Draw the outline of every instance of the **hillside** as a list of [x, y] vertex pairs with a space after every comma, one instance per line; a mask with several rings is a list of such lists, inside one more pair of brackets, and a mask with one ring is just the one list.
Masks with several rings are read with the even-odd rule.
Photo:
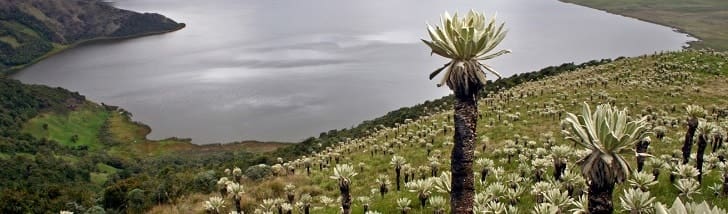
[[728, 50], [728, 2], [721, 0], [562, 0], [560, 1], [581, 5], [635, 18], [675, 28], [702, 40], [690, 43], [691, 47], [697, 49], [710, 48], [723, 51]]
[[182, 28], [184, 24], [178, 23], [161, 15], [154, 13], [140, 13], [115, 8], [108, 3], [98, 0], [0, 0], [0, 73], [16, 70], [33, 63], [41, 58], [65, 48], [84, 41], [99, 39], [125, 38], [172, 31]]
[[[432, 210], [431, 202], [421, 209], [415, 193], [409, 191], [404, 179], [425, 178], [449, 171], [448, 159], [452, 140], [452, 96], [397, 110], [349, 129], [331, 130], [293, 145], [249, 142], [202, 146], [194, 145], [183, 139], [173, 138], [157, 141], [145, 139], [150, 127], [132, 121], [129, 113], [117, 107], [95, 104], [78, 94], [58, 88], [22, 84], [18, 81], [0, 78], [0, 116], [0, 164], [0, 213], [38, 213], [65, 210], [81, 213], [97, 211], [138, 213], [148, 209], [153, 213], [202, 213], [204, 201], [219, 194], [220, 186], [216, 182], [222, 177], [234, 178], [224, 170], [240, 167], [241, 183], [244, 187], [243, 206], [249, 212], [277, 201], [264, 199], [286, 198], [292, 192], [296, 203], [305, 194], [313, 196], [311, 204], [312, 213], [337, 213], [338, 186], [330, 177], [334, 164], [350, 164], [361, 172], [352, 179], [352, 196], [369, 196], [371, 209], [387, 213], [397, 210], [396, 200], [403, 197], [411, 200], [412, 213]], [[556, 145], [575, 151], [559, 132], [559, 119], [566, 112], [575, 112], [582, 101], [594, 104], [608, 102], [630, 109], [634, 116], [649, 115], [654, 127], [663, 126], [667, 137], [653, 140], [648, 152], [671, 164], [674, 151], [680, 147], [684, 130], [685, 104], [702, 105], [709, 113], [706, 118], [725, 127], [728, 114], [728, 73], [726, 52], [685, 51], [632, 58], [592, 61], [579, 65], [569, 63], [502, 79], [489, 84], [482, 96], [478, 134], [481, 138], [478, 157], [493, 160], [485, 183], [477, 185], [477, 191], [503, 202], [519, 197], [515, 204], [522, 212], [530, 213], [537, 198], [530, 190], [553, 186], [565, 191], [569, 181], [574, 193], [583, 183], [574, 164], [579, 152], [567, 153], [568, 181], [536, 184], [534, 174], [546, 181], [553, 180], [552, 154]], [[707, 169], [711, 169], [700, 186], [700, 193], [681, 198], [687, 201], [704, 201], [725, 208], [728, 201], [724, 196], [714, 196], [711, 187], [720, 182], [721, 168], [720, 156], [725, 157], [725, 149], [709, 153]], [[668, 177], [674, 165], [658, 165], [659, 183], [648, 188], [660, 203], [671, 204], [679, 193]], [[404, 167], [400, 191], [396, 191], [395, 175], [390, 163], [392, 155], [403, 156], [409, 165]], [[377, 179], [381, 175], [388, 175], [388, 192], [381, 198]], [[629, 184], [621, 184], [615, 191], [615, 207], [620, 207], [619, 197]], [[513, 194], [499, 187], [506, 184], [519, 186]], [[430, 188], [432, 197], [447, 195]], [[357, 200], [353, 213], [361, 213], [361, 205]], [[234, 207], [226, 197], [225, 211]], [[644, 170], [651, 173], [655, 167], [648, 165]], [[564, 209], [576, 207], [567, 203]], [[477, 173], [484, 167], [478, 164]], [[567, 201], [579, 198], [573, 195]], [[491, 202], [491, 206], [504, 206]]]
[[[150, 131], [149, 126], [131, 121], [131, 113], [117, 107], [92, 103], [81, 95], [59, 88], [23, 84], [18, 81], [0, 77], [0, 145], [0, 176], [0, 213], [40, 213], [44, 211], [70, 210], [80, 214], [94, 210], [104, 209], [109, 212], [142, 210], [156, 204], [173, 203], [192, 195], [214, 191], [216, 179], [222, 174], [211, 169], [238, 167], [246, 168], [255, 165], [276, 163], [276, 156], [291, 159], [339, 142], [347, 138], [357, 138], [365, 135], [375, 127], [390, 126], [428, 114], [430, 109], [450, 101], [449, 97], [393, 111], [379, 118], [367, 121], [352, 129], [331, 130], [296, 144], [285, 144], [269, 142], [243, 142], [198, 146], [184, 139], [172, 138], [159, 141], [147, 140], [146, 136]], [[498, 88], [507, 88], [526, 82], [593, 65], [605, 63], [610, 60], [588, 62], [578, 66], [571, 63], [545, 68], [537, 72], [526, 73], [500, 80], [488, 86], [490, 92]]]
[[[54, 210], [72, 209], [77, 210], [103, 206], [110, 212], [116, 209], [126, 209], [126, 192], [136, 189], [144, 189], [149, 202], [161, 203], [185, 194], [202, 191], [194, 186], [196, 176], [206, 176], [206, 168], [219, 166], [221, 162], [239, 165], [251, 165], [268, 161], [260, 153], [268, 152], [287, 145], [273, 142], [243, 142], [220, 145], [195, 145], [184, 139], [172, 138], [159, 141], [146, 140], [146, 136], [150, 130], [148, 126], [134, 122], [130, 118], [130, 113], [116, 107], [96, 104], [86, 100], [84, 96], [59, 88], [25, 84], [0, 76], [0, 213], [44, 213]], [[175, 188], [163, 185], [174, 180]]]
[[[647, 116], [654, 133], [664, 133], [664, 137], [652, 135], [648, 153], [653, 155], [638, 178], [629, 178], [658, 202], [670, 207], [676, 198], [689, 202], [705, 202], [724, 209], [728, 208], [728, 200], [722, 178], [728, 169], [723, 161], [728, 153], [725, 147], [712, 140], [706, 153], [705, 175], [702, 182], [693, 187], [691, 169], [695, 164], [695, 154], [687, 165], [676, 164], [685, 131], [687, 105], [703, 106], [707, 113], [704, 119], [721, 127], [715, 133], [725, 136], [728, 125], [728, 75], [728, 53], [701, 51], [684, 51], [631, 58], [624, 58], [604, 64], [586, 67], [554, 76], [543, 76], [541, 80], [517, 84], [513, 87], [484, 95], [479, 106], [481, 116], [478, 125], [479, 141], [475, 168], [476, 178], [480, 178], [484, 169], [488, 172], [485, 180], [476, 184], [476, 207], [481, 210], [512, 213], [515, 208], [521, 213], [542, 212], [552, 206], [538, 201], [553, 203], [562, 212], [578, 211], [584, 200], [582, 196], [586, 186], [575, 162], [585, 153], [561, 135], [560, 121], [567, 112], [579, 113], [582, 101], [594, 105], [608, 102], [621, 108], [628, 108], [633, 118]], [[328, 144], [313, 142], [284, 148], [314, 151], [297, 157], [284, 156], [279, 164], [254, 166], [237, 171], [226, 167], [210, 168], [223, 177], [219, 188], [224, 188], [225, 180], [240, 182], [245, 192], [242, 196], [241, 205], [245, 211], [291, 209], [298, 214], [307, 204], [314, 213], [338, 213], [340, 204], [336, 199], [340, 195], [337, 181], [330, 178], [336, 164], [349, 164], [358, 174], [351, 178], [350, 190], [354, 200], [353, 213], [362, 213], [364, 206], [382, 213], [394, 213], [408, 201], [410, 213], [431, 213], [444, 202], [447, 209], [447, 194], [439, 191], [448, 187], [438, 184], [444, 172], [449, 172], [449, 155], [452, 144], [452, 102], [446, 98], [415, 107], [427, 113], [401, 123], [371, 127], [359, 136], [341, 137], [339, 142]], [[154, 207], [151, 213], [204, 213], [207, 200], [224, 192], [213, 191], [208, 194], [196, 194], [176, 203]], [[401, 190], [396, 190], [396, 174], [391, 162], [394, 156], [402, 156], [407, 164], [402, 167]], [[630, 181], [617, 185], [614, 196], [615, 208], [619, 210], [625, 205], [619, 200], [632, 186]], [[559, 182], [554, 179], [554, 158], [566, 162], [566, 173]], [[225, 213], [235, 207], [231, 202], [231, 194], [223, 194], [224, 203], [220, 213]], [[420, 207], [419, 192], [429, 196], [425, 206]], [[655, 184], [651, 184], [653, 172], [658, 175]], [[635, 157], [628, 157], [628, 161], [635, 167]], [[415, 184], [406, 181], [426, 179]], [[503, 84], [500, 80], [493, 85]]]

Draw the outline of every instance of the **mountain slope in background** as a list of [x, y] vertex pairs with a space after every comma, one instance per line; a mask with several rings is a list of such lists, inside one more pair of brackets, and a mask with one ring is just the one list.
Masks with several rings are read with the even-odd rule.
[[0, 0], [0, 71], [16, 70], [33, 63], [51, 52], [79, 42], [95, 39], [132, 37], [171, 31], [183, 28], [184, 24], [176, 22], [159, 14], [153, 13], [141, 13], [115, 8], [109, 3], [96, 0]]

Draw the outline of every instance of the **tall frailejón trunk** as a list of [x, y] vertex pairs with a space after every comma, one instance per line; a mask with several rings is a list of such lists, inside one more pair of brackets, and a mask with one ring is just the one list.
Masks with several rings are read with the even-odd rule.
[[242, 213], [241, 200], [241, 198], [237, 195], [233, 197], [233, 202], [235, 209], [238, 213]]
[[724, 170], [723, 177], [724, 177], [723, 181], [722, 192], [724, 196], [728, 196], [728, 170]]
[[487, 176], [489, 172], [489, 170], [488, 169], [484, 167], [481, 171], [481, 176], [480, 180], [481, 182], [485, 182]]
[[[645, 140], [640, 140], [636, 145], [636, 152], [639, 153], [646, 153], [649, 146], [650, 142]], [[637, 171], [640, 172], [643, 170], [645, 159], [647, 157], [641, 155], [636, 157], [637, 165]]]
[[294, 202], [295, 198], [295, 194], [294, 192], [290, 192], [286, 194], [287, 200], [289, 204], [295, 204]]
[[704, 156], [705, 151], [707, 146], [707, 136], [704, 134], [702, 134], [698, 136], [698, 145], [696, 157], [696, 166], [699, 172], [698, 177], [698, 181], [702, 183], [703, 172]]
[[715, 135], [714, 138], [712, 146], [712, 152], [714, 153], [719, 149], [722, 147], [723, 140], [723, 136], [721, 135]]
[[554, 177], [557, 181], [561, 181], [561, 178], [566, 168], [566, 164], [565, 164], [561, 161], [557, 159], [555, 159], [553, 160], [554, 164], [554, 169], [553, 173]]
[[682, 149], [683, 160], [683, 164], [687, 164], [689, 161], [691, 151], [693, 142], [693, 140], [698, 124], [698, 119], [693, 117], [688, 120], [688, 130], [687, 130], [684, 142]]
[[425, 209], [427, 201], [429, 197], [429, 196], [424, 195], [420, 194], [418, 197], [422, 209]]
[[351, 212], [351, 205], [352, 201], [350, 191], [348, 183], [347, 185], [340, 185], [341, 198], [341, 202], [342, 206], [343, 214], [350, 214]]
[[599, 162], [601, 169], [592, 170], [592, 174], [590, 176], [588, 199], [588, 209], [590, 214], [609, 214], [613, 213], [614, 209], [613, 208], [612, 195], [615, 184], [615, 181], [608, 178], [613, 177], [609, 175], [613, 172], [611, 172], [607, 164], [602, 161]]
[[456, 100], [454, 108], [454, 124], [455, 128], [454, 135], [454, 144], [451, 156], [451, 172], [452, 176], [451, 187], [451, 213], [456, 214], [473, 214], [474, 192], [474, 184], [473, 171], [472, 167], [474, 154], [474, 148], [476, 137], [476, 127], [478, 114], [476, 96], [477, 89], [468, 93], [456, 93]]
[[396, 175], [396, 190], [399, 191], [400, 191], [400, 177], [401, 167], [397, 166], [395, 168], [396, 173], [395, 177]]

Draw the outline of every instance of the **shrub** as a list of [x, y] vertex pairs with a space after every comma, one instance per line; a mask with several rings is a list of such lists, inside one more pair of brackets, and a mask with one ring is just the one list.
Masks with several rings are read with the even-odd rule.
[[196, 191], [204, 192], [205, 193], [209, 193], [216, 189], [215, 188], [217, 183], [217, 179], [213, 170], [209, 170], [209, 171], [200, 172], [195, 176], [193, 184], [193, 189]]
[[258, 180], [266, 177], [271, 175], [272, 174], [272, 170], [270, 166], [263, 164], [258, 164], [260, 165], [255, 165], [247, 168], [245, 172], [245, 175], [250, 179], [254, 180]]

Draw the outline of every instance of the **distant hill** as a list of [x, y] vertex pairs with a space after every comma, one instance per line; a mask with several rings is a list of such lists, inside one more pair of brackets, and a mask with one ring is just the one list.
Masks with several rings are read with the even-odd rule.
[[80, 42], [97, 39], [107, 39], [133, 37], [176, 30], [185, 26], [159, 14], [153, 13], [140, 13], [116, 8], [106, 2], [95, 0], [0, 0], [0, 73], [16, 70], [33, 63], [45, 56], [56, 51]]

